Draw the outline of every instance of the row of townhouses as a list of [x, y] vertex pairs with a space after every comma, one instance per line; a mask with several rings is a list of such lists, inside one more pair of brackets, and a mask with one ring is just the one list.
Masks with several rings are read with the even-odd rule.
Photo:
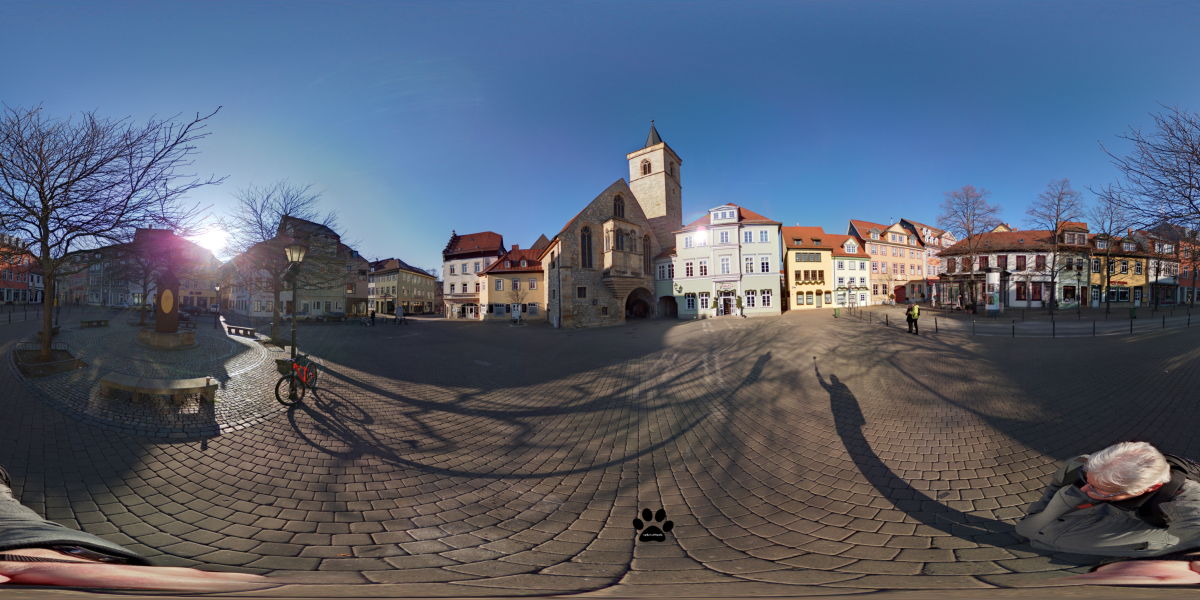
[[506, 247], [502, 235], [490, 231], [461, 235], [454, 231], [443, 253], [445, 316], [460, 319], [543, 319], [558, 327], [610, 325], [641, 317], [703, 318], [735, 314], [748, 316], [779, 314], [782, 310], [865, 305], [916, 299], [931, 301], [941, 264], [938, 251], [956, 241], [948, 233], [907, 219], [890, 226], [852, 220], [847, 234], [830, 234], [813, 227], [785, 227], [779, 222], [732, 202], [718, 206], [686, 225], [682, 221], [681, 160], [652, 125], [644, 147], [627, 154], [628, 182], [620, 178], [582, 208], [553, 238], [540, 237], [530, 248]]
[[[233, 258], [222, 267], [219, 285], [222, 309], [262, 318], [273, 317], [276, 308], [282, 316], [293, 315], [308, 319], [325, 319], [367, 315], [371, 313], [393, 314], [401, 307], [407, 315], [433, 312], [438, 301], [436, 277], [397, 258], [370, 261], [342, 242], [340, 236], [328, 226], [299, 218], [286, 216], [281, 219], [274, 239], [264, 242]], [[283, 249], [292, 239], [303, 243], [308, 249], [297, 273], [298, 290], [294, 292], [284, 276], [288, 266]], [[273, 304], [277, 295], [281, 304], [277, 307]]]
[[0, 233], [0, 291], [0, 303], [13, 304], [39, 303], [43, 300], [44, 284], [42, 271], [35, 258], [17, 238]]
[[645, 146], [626, 155], [630, 177], [616, 181], [581, 209], [553, 238], [540, 237], [530, 248], [506, 247], [502, 235], [491, 231], [461, 235], [454, 231], [443, 253], [443, 308], [449, 319], [543, 319], [558, 327], [610, 325], [641, 317], [703, 318], [734, 314], [750, 316], [826, 307], [918, 303], [947, 306], [991, 308], [1096, 305], [1103, 301], [1172, 303], [1194, 301], [1198, 276], [1192, 249], [1176, 237], [1131, 231], [1121, 237], [1091, 234], [1085, 223], [1065, 222], [1059, 231], [1017, 231], [1005, 225], [965, 241], [948, 232], [908, 218], [888, 224], [852, 219], [844, 234], [829, 233], [818, 227], [788, 226], [734, 203], [719, 205], [685, 226], [681, 218], [681, 160], [652, 125]]

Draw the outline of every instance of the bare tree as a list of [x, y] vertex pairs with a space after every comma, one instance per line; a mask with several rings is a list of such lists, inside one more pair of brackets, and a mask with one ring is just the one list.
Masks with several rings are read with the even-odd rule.
[[1051, 235], [1050, 241], [1051, 255], [1047, 267], [1050, 275], [1051, 291], [1049, 301], [1045, 304], [1052, 315], [1057, 299], [1057, 289], [1058, 277], [1061, 272], [1071, 268], [1075, 258], [1069, 256], [1065, 264], [1059, 258], [1062, 242], [1062, 230], [1064, 223], [1080, 219], [1083, 212], [1081, 194], [1071, 188], [1069, 180], [1064, 178], [1049, 183], [1044, 191], [1026, 212], [1033, 229], [1048, 229]]
[[216, 111], [187, 120], [150, 118], [144, 125], [134, 125], [128, 118], [115, 120], [98, 117], [94, 112], [83, 113], [78, 120], [47, 118], [40, 107], [23, 109], [5, 106], [0, 115], [0, 228], [21, 238], [43, 271], [45, 289], [40, 360], [50, 360], [52, 313], [58, 278], [86, 266], [79, 251], [130, 240], [136, 227], [168, 228], [188, 234], [200, 210], [182, 205], [182, 196], [199, 187], [219, 183], [221, 178], [201, 178], [181, 172], [190, 166], [197, 142], [208, 135], [204, 130]]
[[1118, 187], [1108, 186], [1097, 193], [1097, 202], [1093, 207], [1089, 216], [1095, 236], [1097, 249], [1104, 251], [1105, 258], [1102, 267], [1102, 277], [1104, 284], [1102, 291], [1107, 315], [1111, 310], [1111, 299], [1109, 290], [1115, 269], [1112, 259], [1112, 253], [1116, 245], [1123, 242], [1129, 231], [1132, 219], [1125, 209], [1126, 201]]
[[999, 207], [986, 202], [991, 193], [983, 188], [977, 189], [969, 184], [957, 190], [946, 192], [942, 207], [942, 211], [938, 218], [939, 226], [957, 236], [966, 247], [971, 269], [968, 275], [968, 292], [970, 301], [973, 305], [976, 301], [974, 275], [977, 268], [976, 256], [982, 242], [981, 234], [988, 232], [997, 226], [998, 222]]
[[[288, 280], [289, 266], [283, 249], [291, 240], [279, 234], [280, 224], [286, 216], [309, 221], [337, 230], [336, 215], [332, 210], [321, 216], [319, 209], [320, 194], [312, 191], [312, 185], [301, 186], [284, 180], [268, 186], [250, 186], [237, 192], [238, 206], [231, 218], [221, 220], [220, 224], [229, 234], [228, 249], [241, 257], [236, 263], [237, 285], [251, 292], [269, 293], [272, 298], [272, 313], [271, 338], [278, 340], [281, 320], [280, 298]], [[344, 282], [345, 276], [344, 267], [335, 252], [310, 252], [306, 257], [296, 284], [300, 289], [317, 289]]]
[[1149, 133], [1133, 128], [1119, 137], [1133, 145], [1132, 150], [1126, 156], [1119, 156], [1102, 145], [1103, 149], [1123, 175], [1123, 181], [1111, 186], [1116, 193], [1110, 196], [1113, 201], [1118, 203], [1136, 227], [1149, 227], [1165, 222], [1193, 229], [1200, 227], [1200, 115], [1168, 106], [1163, 112], [1152, 114], [1155, 130]]

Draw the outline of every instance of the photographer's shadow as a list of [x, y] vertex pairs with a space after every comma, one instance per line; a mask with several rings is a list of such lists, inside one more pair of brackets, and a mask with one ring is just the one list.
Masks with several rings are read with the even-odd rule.
[[1015, 534], [1013, 526], [1000, 520], [969, 514], [946, 505], [918, 490], [893, 472], [872, 449], [863, 431], [865, 420], [856, 397], [836, 375], [830, 375], [828, 381], [824, 380], [814, 358], [814, 370], [821, 385], [829, 393], [831, 410], [836, 430], [855, 466], [878, 492], [897, 508], [923, 524], [957, 537], [987, 545], [1008, 546], [1022, 544], [1023, 540]]

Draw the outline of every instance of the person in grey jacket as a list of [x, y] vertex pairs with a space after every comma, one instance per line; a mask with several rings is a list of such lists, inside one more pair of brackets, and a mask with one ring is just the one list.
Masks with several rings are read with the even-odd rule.
[[[1104, 556], [1137, 557], [1154, 557], [1200, 548], [1200, 484], [1171, 469], [1164, 456], [1150, 444], [1143, 442], [1123, 442], [1104, 449], [1092, 455], [1082, 455], [1066, 461], [1057, 472], [1041, 498], [1027, 509], [1026, 515], [1016, 526], [1016, 532], [1029, 540], [1034, 547], [1053, 551]], [[1146, 509], [1157, 504], [1156, 518], [1148, 518]], [[1164, 493], [1170, 493], [1170, 497], [1158, 497]]]

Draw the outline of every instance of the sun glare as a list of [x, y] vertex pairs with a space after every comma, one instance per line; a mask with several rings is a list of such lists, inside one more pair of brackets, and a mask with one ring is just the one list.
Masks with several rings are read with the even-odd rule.
[[215, 228], [208, 230], [201, 234], [187, 238], [193, 242], [217, 254], [224, 248], [228, 235], [226, 231]]

